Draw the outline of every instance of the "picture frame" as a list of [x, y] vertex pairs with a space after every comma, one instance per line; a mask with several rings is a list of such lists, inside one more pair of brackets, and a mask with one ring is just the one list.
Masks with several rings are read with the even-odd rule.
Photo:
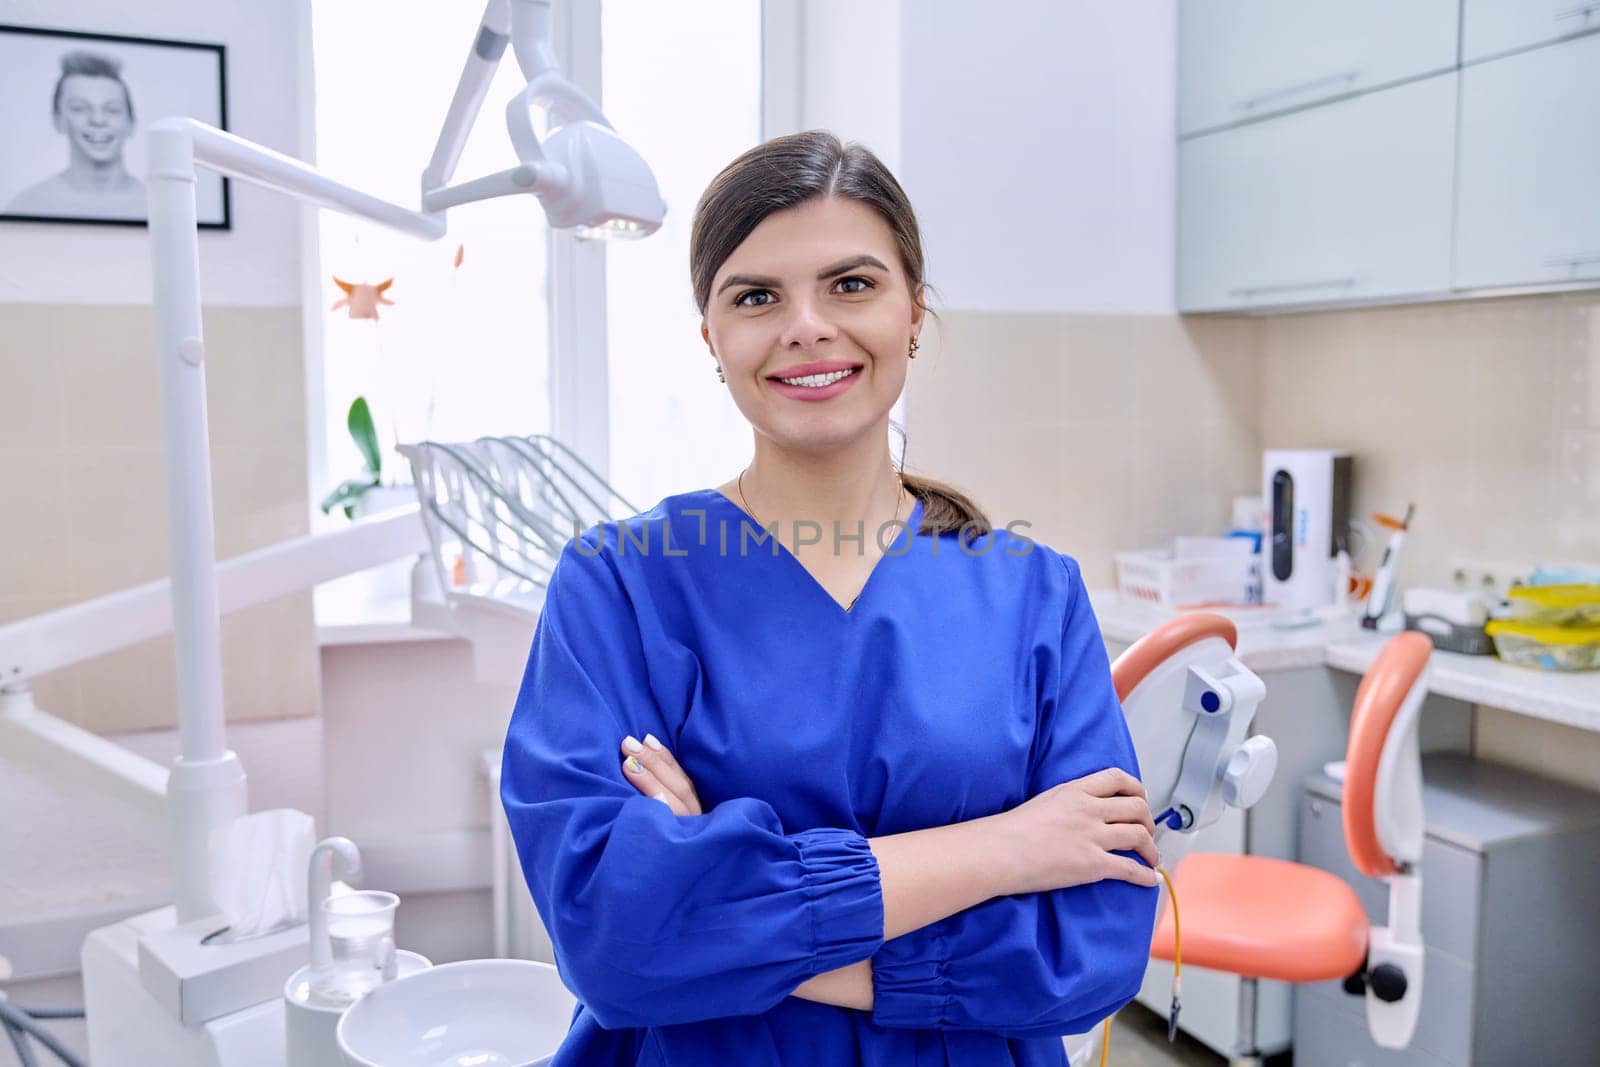
[[[0, 24], [0, 161], [0, 222], [57, 223], [127, 226], [148, 226], [143, 184], [145, 123], [180, 114], [227, 130], [226, 48], [218, 44]], [[204, 169], [197, 171], [196, 206], [200, 228], [231, 230], [231, 188], [227, 178]]]

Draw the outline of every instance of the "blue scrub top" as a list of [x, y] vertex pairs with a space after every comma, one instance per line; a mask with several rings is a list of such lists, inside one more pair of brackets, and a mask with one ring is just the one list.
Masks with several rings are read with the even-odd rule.
[[[865, 1065], [1064, 1065], [1062, 1035], [1085, 1032], [1134, 997], [1146, 969], [1157, 890], [1112, 880], [1045, 893], [1001, 897], [886, 942], [879, 871], [867, 839], [1005, 812], [1054, 785], [1112, 766], [1139, 773], [1101, 638], [1075, 560], [1001, 529], [962, 547], [955, 532], [922, 533], [920, 500], [848, 611], [736, 504], [714, 488], [668, 497], [645, 514], [590, 529], [566, 545], [551, 578], [504, 748], [502, 798], [526, 880], [552, 942], [559, 973], [580, 1003], [554, 1065], [799, 1067]], [[694, 782], [705, 814], [681, 817], [624, 781], [620, 741], [650, 733], [665, 742]], [[875, 995], [870, 1013], [789, 996], [807, 978], [870, 958]]]

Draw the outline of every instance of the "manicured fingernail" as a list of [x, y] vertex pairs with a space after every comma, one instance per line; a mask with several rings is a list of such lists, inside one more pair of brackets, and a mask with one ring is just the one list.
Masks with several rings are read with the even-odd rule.
[[623, 743], [626, 750], [633, 753], [637, 753], [642, 751], [643, 747], [639, 741], [630, 735], [625, 738]]
[[628, 771], [635, 774], [639, 774], [643, 772], [642, 764], [633, 756], [630, 756], [623, 762]]
[[658, 751], [664, 751], [664, 747], [661, 743], [653, 734], [647, 733], [644, 739], [645, 744]]

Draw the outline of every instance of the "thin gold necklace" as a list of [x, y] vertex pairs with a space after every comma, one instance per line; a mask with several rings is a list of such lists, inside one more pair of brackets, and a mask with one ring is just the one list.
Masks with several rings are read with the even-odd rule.
[[[756, 521], [758, 526], [765, 527], [765, 525], [754, 512], [748, 503], [742, 490], [742, 479], [748, 468], [744, 468], [739, 474], [736, 485], [740, 500], [745, 509]], [[900, 508], [905, 489], [902, 473], [896, 470], [897, 483], [900, 490], [897, 495], [894, 517], [890, 522], [897, 522]], [[852, 610], [860, 595], [860, 590], [847, 606], [846, 610]]]

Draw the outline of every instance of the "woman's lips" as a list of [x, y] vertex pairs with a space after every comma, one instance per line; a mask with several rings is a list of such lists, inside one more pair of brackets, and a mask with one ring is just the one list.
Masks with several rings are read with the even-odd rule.
[[861, 378], [861, 369], [858, 365], [842, 378], [829, 384], [821, 386], [806, 386], [789, 384], [775, 378], [769, 379], [769, 385], [776, 392], [786, 397], [809, 402], [818, 402], [830, 399], [849, 390]]

